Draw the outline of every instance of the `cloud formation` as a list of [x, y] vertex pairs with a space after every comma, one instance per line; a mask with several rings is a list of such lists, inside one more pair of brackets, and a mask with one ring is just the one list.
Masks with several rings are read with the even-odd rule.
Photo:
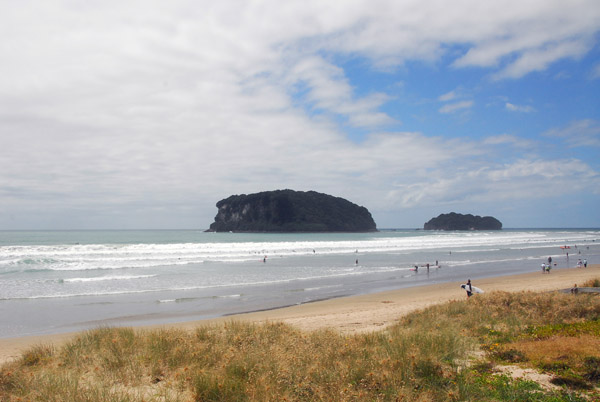
[[555, 128], [543, 133], [547, 137], [556, 137], [564, 139], [566, 146], [571, 148], [582, 147], [600, 147], [600, 122], [592, 119], [584, 119], [586, 120], [573, 121], [568, 126], [561, 128]]
[[447, 104], [443, 106], [439, 109], [440, 113], [453, 113], [462, 110], [471, 108], [473, 106], [474, 102], [469, 100], [465, 100], [463, 101], [456, 102], [448, 104]]
[[[584, 177], [585, 185], [600, 187], [593, 167], [570, 160], [543, 161], [544, 172], [555, 172], [552, 177], [538, 173], [539, 155], [521, 155], [495, 162], [485, 157], [500, 147], [523, 150], [514, 142], [444, 137], [439, 133], [404, 130], [397, 112], [386, 107], [397, 95], [387, 87], [363, 85], [347, 65], [353, 61], [370, 74], [395, 73], [412, 63], [452, 65], [454, 70], [483, 69], [495, 80], [517, 79], [561, 61], [580, 58], [591, 48], [599, 27], [600, 9], [593, 0], [564, 5], [558, 1], [513, 1], [497, 4], [460, 0], [450, 8], [442, 0], [329, 2], [315, 1], [230, 1], [172, 2], [147, 1], [84, 3], [35, 1], [5, 3], [0, 21], [0, 47], [0, 131], [2, 168], [0, 172], [0, 225], [5, 228], [74, 227], [200, 227], [211, 222], [215, 202], [231, 194], [281, 188], [315, 190], [346, 197], [377, 211], [398, 211], [413, 206], [531, 197], [527, 189], [543, 180], [567, 180], [576, 173]], [[578, 144], [598, 144], [597, 121], [580, 120], [578, 126], [550, 132], [546, 135]], [[474, 109], [478, 103], [454, 90], [439, 97], [442, 115]], [[529, 112], [533, 107], [506, 103], [507, 110]], [[351, 135], [360, 132], [360, 142]]]
[[536, 110], [531, 106], [527, 105], [517, 105], [507, 102], [505, 104], [506, 109], [513, 112], [531, 113], [532, 112]]

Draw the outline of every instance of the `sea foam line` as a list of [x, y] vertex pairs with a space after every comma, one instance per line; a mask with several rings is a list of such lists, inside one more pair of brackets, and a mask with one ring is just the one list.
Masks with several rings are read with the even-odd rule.
[[158, 275], [126, 275], [120, 276], [116, 275], [114, 276], [93, 277], [83, 278], [74, 278], [62, 279], [62, 282], [92, 282], [101, 281], [122, 280], [127, 280], [142, 279], [155, 277]]

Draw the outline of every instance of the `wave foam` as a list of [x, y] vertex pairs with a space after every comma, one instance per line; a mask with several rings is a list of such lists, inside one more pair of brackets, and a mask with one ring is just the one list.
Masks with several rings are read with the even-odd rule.
[[110, 276], [96, 277], [76, 278], [62, 279], [61, 282], [95, 282], [101, 281], [124, 280], [129, 280], [142, 279], [156, 277], [156, 275], [125, 275], [123, 276]]

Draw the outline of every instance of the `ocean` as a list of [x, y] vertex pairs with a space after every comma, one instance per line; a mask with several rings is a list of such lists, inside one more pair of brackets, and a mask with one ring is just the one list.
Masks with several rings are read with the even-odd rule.
[[[574, 267], [581, 258], [591, 264], [600, 263], [600, 229], [527, 229], [494, 231], [446, 232], [398, 229], [356, 234], [323, 233], [275, 234], [208, 233], [198, 230], [91, 231], [0, 231], [0, 338], [67, 332], [107, 326], [126, 326], [181, 322], [275, 308], [333, 298], [443, 282], [472, 280], [475, 286], [478, 278], [539, 271], [541, 263], [552, 257], [555, 268]], [[463, 295], [457, 287], [457, 298]]]

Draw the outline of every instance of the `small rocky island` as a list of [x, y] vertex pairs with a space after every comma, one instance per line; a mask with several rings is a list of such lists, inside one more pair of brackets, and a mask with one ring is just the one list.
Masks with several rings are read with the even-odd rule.
[[469, 214], [460, 214], [452, 212], [448, 214], [441, 214], [437, 217], [430, 220], [424, 224], [424, 230], [446, 230], [450, 231], [459, 230], [502, 230], [502, 223], [496, 218], [489, 216], [482, 217]]
[[249, 194], [233, 195], [216, 203], [218, 212], [208, 231], [217, 232], [354, 232], [370, 232], [377, 231], [375, 222], [367, 209], [342, 198], [312, 191], [305, 192], [286, 189]]

